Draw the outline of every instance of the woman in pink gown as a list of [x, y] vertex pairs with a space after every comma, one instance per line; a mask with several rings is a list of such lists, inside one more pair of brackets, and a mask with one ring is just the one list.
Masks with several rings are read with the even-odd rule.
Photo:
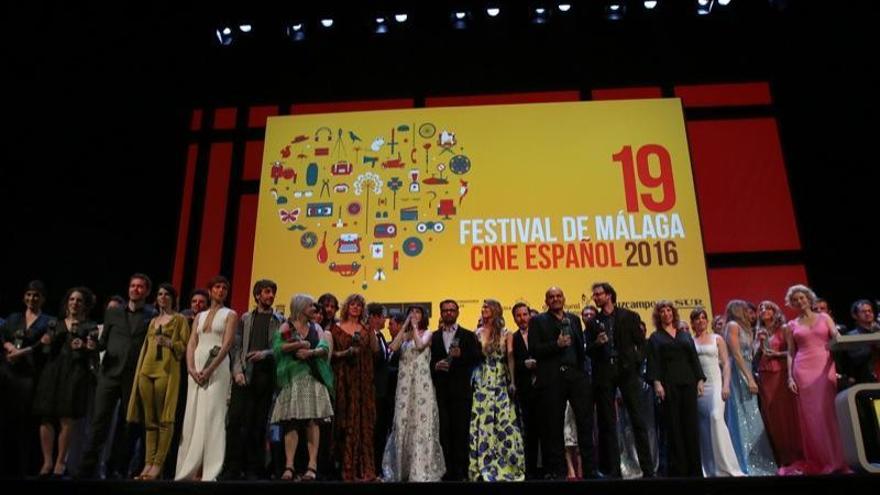
[[815, 293], [804, 285], [795, 285], [788, 289], [786, 300], [788, 304], [799, 312], [799, 316], [789, 322], [786, 336], [789, 352], [787, 362], [789, 374], [788, 387], [797, 397], [799, 410], [805, 412], [799, 416], [804, 458], [798, 467], [805, 474], [824, 474], [850, 471], [845, 463], [834, 405], [836, 390], [836, 368], [827, 344], [837, 334], [836, 325], [826, 313], [814, 313], [811, 309], [816, 299]]
[[787, 328], [781, 308], [773, 302], [764, 300], [758, 306], [758, 318], [756, 337], [759, 343], [758, 380], [761, 409], [779, 469], [779, 474], [800, 474], [794, 465], [803, 459], [799, 414], [795, 396], [787, 387], [788, 380], [787, 359], [789, 354], [786, 339]]

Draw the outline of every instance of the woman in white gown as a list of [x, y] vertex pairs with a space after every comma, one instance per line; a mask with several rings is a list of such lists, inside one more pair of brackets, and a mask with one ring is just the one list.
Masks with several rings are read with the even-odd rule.
[[703, 474], [707, 477], [724, 476], [745, 476], [740, 468], [724, 416], [724, 404], [730, 393], [730, 362], [725, 341], [721, 336], [708, 331], [709, 322], [705, 309], [698, 307], [690, 314], [691, 326], [695, 335], [695, 342], [701, 366], [706, 377], [703, 396], [698, 397], [699, 435]]
[[222, 471], [225, 451], [225, 428], [227, 409], [227, 398], [230, 390], [231, 380], [228, 352], [232, 344], [238, 321], [237, 313], [224, 306], [229, 290], [229, 281], [219, 275], [209, 282], [211, 305], [209, 309], [196, 316], [187, 348], [187, 365], [189, 373], [186, 408], [177, 460], [175, 479], [214, 481]]
[[382, 467], [384, 481], [439, 481], [445, 473], [445, 463], [439, 439], [439, 416], [435, 392], [430, 373], [431, 333], [427, 328], [427, 320], [423, 318], [423, 310], [419, 307], [410, 307], [406, 321], [390, 345], [392, 353], [401, 349], [393, 424], [383, 456]]

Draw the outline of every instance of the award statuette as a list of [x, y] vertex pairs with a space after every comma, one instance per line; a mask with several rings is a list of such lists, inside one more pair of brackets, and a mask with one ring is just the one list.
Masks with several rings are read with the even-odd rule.
[[454, 359], [451, 355], [451, 351], [459, 347], [460, 343], [458, 338], [456, 337], [455, 337], [451, 340], [449, 350], [450, 351], [449, 355], [445, 358], [447, 363], [451, 364], [453, 359]]

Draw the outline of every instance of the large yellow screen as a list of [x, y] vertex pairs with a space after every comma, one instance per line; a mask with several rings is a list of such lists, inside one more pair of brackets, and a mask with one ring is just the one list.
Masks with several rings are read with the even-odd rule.
[[676, 99], [643, 100], [436, 108], [273, 117], [268, 120], [261, 177], [252, 279], [269, 278], [278, 282], [280, 303], [297, 293], [334, 293], [341, 300], [352, 293], [362, 293], [368, 301], [386, 303], [393, 310], [411, 303], [429, 303], [435, 326], [438, 301], [449, 297], [460, 302], [462, 325], [473, 328], [484, 298], [498, 299], [506, 308], [521, 300], [542, 311], [545, 290], [553, 284], [562, 288], [573, 311], [588, 303], [592, 282], [608, 281], [617, 289], [619, 302], [649, 318], [651, 304], [661, 298], [674, 300], [682, 312], [698, 304], [709, 305], [709, 294], [696, 198], [680, 101]]

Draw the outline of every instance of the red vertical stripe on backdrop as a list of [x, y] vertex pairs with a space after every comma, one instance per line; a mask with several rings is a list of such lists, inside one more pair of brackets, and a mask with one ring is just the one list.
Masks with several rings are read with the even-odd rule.
[[195, 284], [199, 287], [203, 287], [210, 278], [218, 274], [221, 263], [229, 184], [231, 171], [232, 143], [225, 142], [211, 144], [209, 167], [205, 195]]
[[630, 87], [628, 88], [605, 88], [592, 90], [591, 95], [593, 100], [614, 100], [635, 99], [662, 98], [662, 92], [660, 87]]
[[762, 105], [769, 105], [772, 101], [769, 85], [765, 82], [749, 83], [718, 84], [704, 85], [684, 85], [675, 87], [675, 95], [681, 99], [684, 107], [708, 107]]
[[693, 164], [705, 249], [709, 253], [797, 250], [801, 248], [775, 119], [769, 118], [707, 121], [693, 121], [686, 123]]
[[197, 131], [201, 129], [203, 113], [203, 109], [194, 109], [192, 113], [190, 128], [191, 131]]
[[195, 173], [198, 151], [198, 144], [190, 144], [188, 148], [184, 183], [181, 198], [181, 204], [180, 217], [172, 281], [174, 286], [178, 291], [182, 290], [182, 286], [184, 267], [190, 220]]
[[[231, 307], [241, 314], [248, 310], [251, 298], [251, 275], [257, 212], [258, 194], [241, 195], [239, 210], [235, 257], [232, 279], [232, 294]], [[266, 278], [271, 274], [265, 274]]]
[[257, 106], [249, 108], [248, 121], [248, 127], [253, 128], [265, 128], [268, 117], [278, 115], [278, 105], [271, 105], [269, 106]]
[[484, 95], [452, 96], [428, 97], [425, 100], [425, 107], [462, 106], [485, 105], [533, 103], [567, 102], [580, 100], [580, 92], [577, 90], [569, 90], [567, 91], [543, 92], [517, 93]]
[[290, 113], [296, 115], [359, 111], [384, 110], [411, 108], [414, 106], [414, 100], [410, 99], [390, 99], [384, 100], [349, 101], [341, 102], [315, 103], [296, 103], [290, 106]]
[[807, 284], [806, 269], [803, 265], [785, 265], [783, 266], [771, 266], [713, 269], [708, 269], [708, 276], [714, 315], [723, 315], [728, 302], [733, 299], [743, 299], [757, 304], [763, 300], [771, 300], [782, 308], [789, 319], [794, 317], [795, 313], [785, 306], [784, 297], [788, 288], [795, 284]]
[[223, 130], [234, 129], [235, 125], [237, 110], [235, 107], [227, 107], [225, 108], [221, 108], [215, 109], [214, 114], [213, 128], [216, 129]]
[[264, 141], [248, 141], [245, 146], [244, 165], [242, 175], [242, 180], [248, 181], [259, 180], [262, 167], [262, 162], [264, 146]]

